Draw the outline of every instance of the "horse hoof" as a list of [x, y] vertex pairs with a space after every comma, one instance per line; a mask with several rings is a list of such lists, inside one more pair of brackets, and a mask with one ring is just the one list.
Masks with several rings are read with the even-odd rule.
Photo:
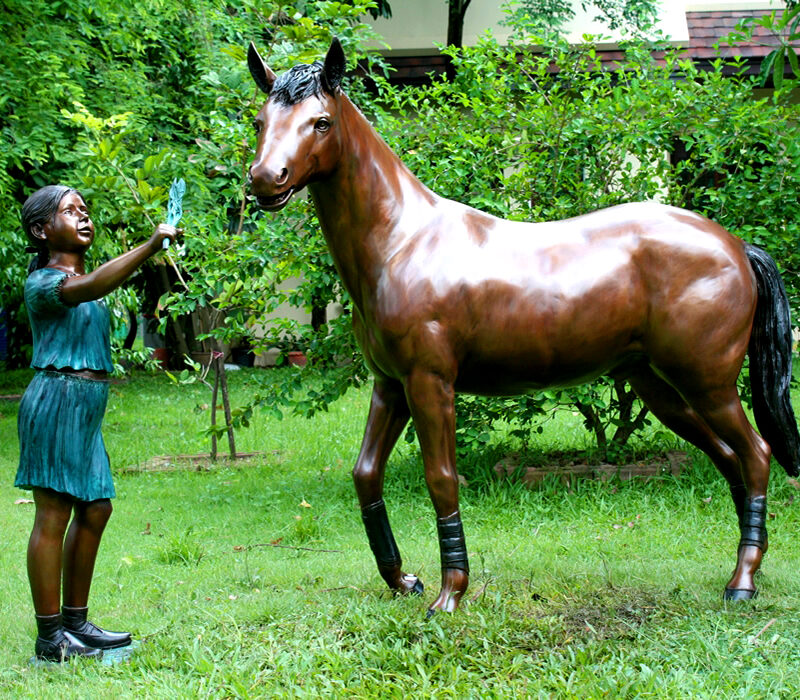
[[426, 613], [425, 617], [426, 621], [431, 619], [436, 613], [436, 609], [433, 608], [429, 608]]
[[402, 582], [401, 586], [397, 587], [392, 586], [393, 594], [396, 596], [405, 596], [410, 595], [421, 596], [424, 591], [424, 585], [420, 579], [413, 575], [404, 575], [402, 578]]
[[756, 598], [758, 594], [758, 590], [724, 588], [723, 600], [732, 602], [748, 600], [751, 600]]

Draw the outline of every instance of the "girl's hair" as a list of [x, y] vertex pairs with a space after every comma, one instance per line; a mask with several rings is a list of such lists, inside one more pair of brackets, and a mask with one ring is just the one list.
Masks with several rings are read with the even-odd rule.
[[32, 259], [28, 269], [29, 274], [35, 270], [46, 266], [49, 259], [49, 253], [46, 242], [33, 235], [32, 226], [39, 224], [43, 225], [54, 218], [58, 210], [59, 205], [64, 196], [73, 192], [84, 198], [77, 190], [63, 185], [49, 185], [39, 189], [29, 196], [23, 205], [21, 212], [21, 220], [23, 229], [33, 246], [26, 248], [27, 252], [36, 253], [36, 257]]

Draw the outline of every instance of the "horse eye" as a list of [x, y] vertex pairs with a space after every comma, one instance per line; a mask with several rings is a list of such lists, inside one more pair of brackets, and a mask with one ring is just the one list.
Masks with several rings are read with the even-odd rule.
[[331, 125], [329, 121], [324, 118], [320, 118], [315, 124], [314, 129], [320, 132], [324, 132], [328, 131]]
[[259, 134], [261, 130], [261, 125], [259, 122], [255, 121], [254, 123], [253, 121], [253, 127], [255, 131], [256, 134]]

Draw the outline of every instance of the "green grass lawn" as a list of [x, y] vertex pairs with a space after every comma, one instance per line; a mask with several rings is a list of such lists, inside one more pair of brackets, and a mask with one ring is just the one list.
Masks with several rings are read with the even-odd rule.
[[[238, 433], [239, 450], [261, 453], [249, 462], [205, 470], [149, 471], [152, 457], [202, 452], [210, 391], [200, 386], [176, 387], [163, 376], [139, 375], [112, 387], [104, 434], [116, 476], [118, 496], [97, 563], [90, 605], [93, 619], [111, 629], [127, 629], [144, 642], [130, 662], [112, 668], [85, 661], [47, 670], [29, 665], [36, 633], [23, 559], [34, 509], [14, 502], [29, 495], [12, 487], [18, 453], [15, 400], [0, 400], [0, 520], [5, 534], [0, 543], [0, 696], [77, 698], [334, 696], [339, 697], [551, 697], [788, 698], [800, 696], [800, 615], [796, 601], [799, 559], [797, 491], [775, 464], [770, 492], [770, 548], [759, 579], [760, 597], [752, 603], [725, 605], [720, 595], [734, 564], [738, 535], [726, 485], [704, 458], [694, 452], [683, 475], [646, 481], [547, 483], [535, 491], [485, 478], [502, 449], [471, 458], [468, 473], [480, 475], [462, 490], [462, 513], [472, 567], [471, 585], [459, 612], [425, 621], [425, 610], [438, 592], [439, 578], [435, 523], [416, 446], [401, 444], [392, 456], [387, 473], [385, 499], [407, 570], [418, 574], [427, 586], [423, 598], [392, 599], [377, 572], [365, 538], [350, 475], [366, 417], [369, 390], [354, 391], [312, 421], [256, 415], [250, 428]], [[568, 415], [549, 424], [535, 448], [583, 448], [580, 424]], [[234, 402], [253, 390], [258, 370], [231, 373]], [[0, 373], [0, 395], [24, 389], [29, 372]]]

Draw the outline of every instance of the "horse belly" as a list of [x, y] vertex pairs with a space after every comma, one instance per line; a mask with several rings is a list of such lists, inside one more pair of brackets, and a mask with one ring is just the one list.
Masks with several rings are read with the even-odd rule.
[[521, 314], [513, 320], [506, 316], [504, 323], [480, 324], [462, 350], [455, 389], [463, 392], [491, 395], [510, 395], [550, 387], [573, 386], [593, 380], [641, 357], [644, 351], [644, 329], [646, 325], [646, 308], [635, 295], [621, 295], [614, 304], [597, 305], [588, 299], [576, 299], [562, 308]]
[[456, 391], [487, 396], [516, 395], [546, 388], [574, 386], [592, 381], [598, 377], [640, 360], [644, 355], [641, 344], [632, 338], [627, 342], [599, 346], [594, 343], [578, 352], [551, 348], [541, 351], [534, 349], [524, 353], [525, 348], [507, 347], [505, 352], [495, 352], [491, 356], [473, 355], [466, 357], [460, 364], [455, 385]]

